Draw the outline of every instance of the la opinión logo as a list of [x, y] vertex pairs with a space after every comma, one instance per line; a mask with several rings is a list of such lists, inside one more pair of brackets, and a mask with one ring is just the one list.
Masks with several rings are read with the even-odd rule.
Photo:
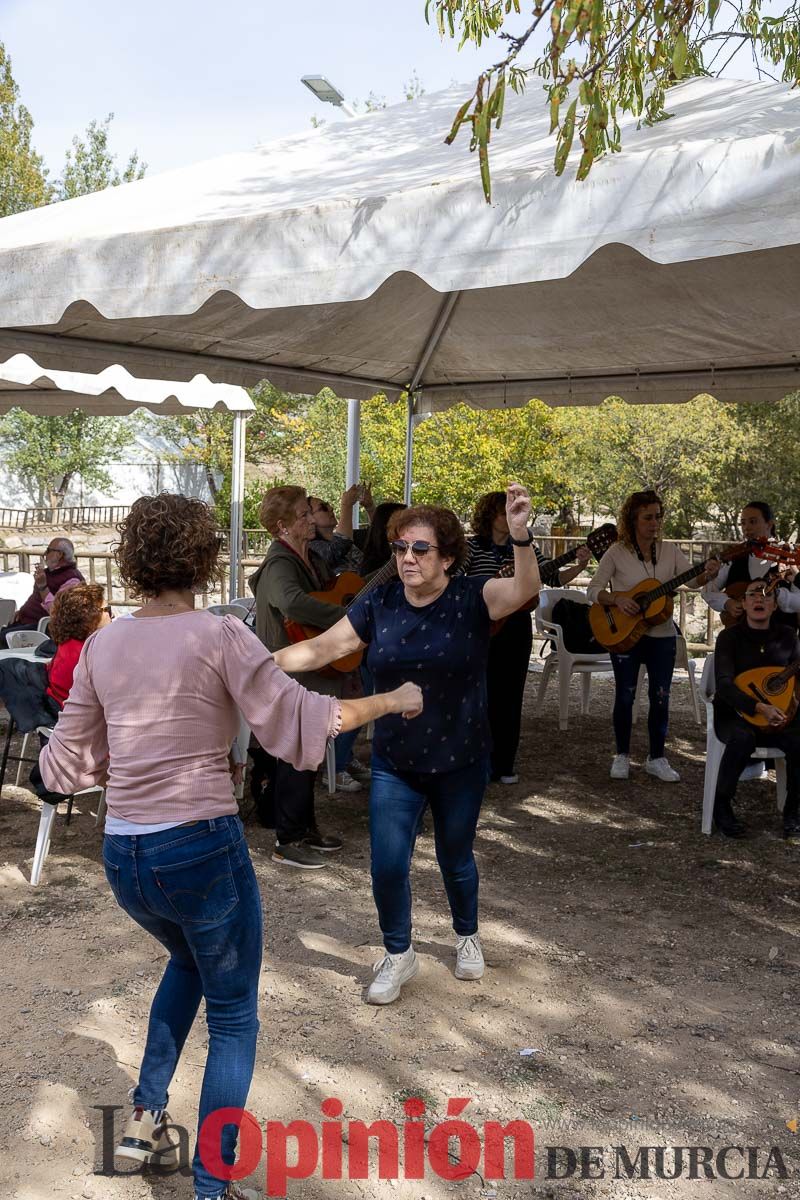
[[[468, 1096], [448, 1099], [446, 1119], [426, 1128], [426, 1105], [421, 1098], [408, 1098], [403, 1105], [406, 1120], [399, 1125], [385, 1118], [369, 1122], [343, 1118], [344, 1105], [337, 1097], [322, 1100], [320, 1125], [300, 1119], [287, 1122], [268, 1120], [262, 1126], [249, 1111], [235, 1108], [218, 1109], [206, 1118], [199, 1132], [198, 1149], [203, 1165], [212, 1175], [223, 1180], [240, 1180], [255, 1173], [264, 1161], [266, 1197], [285, 1197], [288, 1181], [306, 1179], [318, 1172], [324, 1181], [363, 1180], [370, 1178], [370, 1150], [377, 1153], [377, 1179], [423, 1180], [432, 1173], [447, 1181], [460, 1181], [479, 1171], [486, 1180], [506, 1180], [506, 1154], [511, 1155], [511, 1179], [533, 1181], [535, 1174], [534, 1128], [525, 1120], [487, 1121], [479, 1128], [461, 1117], [472, 1099]], [[97, 1106], [103, 1114], [103, 1171], [97, 1173], [114, 1174], [114, 1106]], [[221, 1159], [221, 1137], [224, 1126], [232, 1124], [239, 1126], [238, 1159], [232, 1166]], [[188, 1138], [183, 1128], [171, 1126], [178, 1134], [182, 1170], [188, 1166]]]

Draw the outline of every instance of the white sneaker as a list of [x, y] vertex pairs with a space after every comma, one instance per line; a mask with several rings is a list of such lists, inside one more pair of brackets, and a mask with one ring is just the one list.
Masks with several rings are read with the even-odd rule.
[[336, 791], [354, 792], [363, 790], [363, 784], [357, 780], [346, 770], [336, 774]]
[[740, 776], [740, 781], [750, 781], [764, 779], [767, 775], [767, 769], [763, 760], [759, 760], [750, 764], [745, 768]]
[[645, 763], [645, 771], [655, 777], [665, 782], [676, 782], [680, 781], [680, 776], [678, 772], [671, 767], [665, 757], [661, 757], [654, 759], [648, 757]]
[[131, 1159], [144, 1164], [152, 1162], [165, 1168], [175, 1168], [178, 1164], [178, 1143], [172, 1141], [169, 1134], [170, 1117], [166, 1110], [153, 1111], [136, 1106], [127, 1123], [121, 1140], [115, 1149], [115, 1156]]
[[610, 771], [610, 778], [620, 780], [628, 780], [630, 771], [630, 756], [626, 754], [618, 754], [614, 757]]
[[513, 774], [511, 775], [504, 775], [500, 776], [500, 783], [506, 785], [513, 785], [519, 782], [519, 774]]
[[406, 951], [400, 954], [391, 954], [387, 952], [384, 957], [374, 968], [375, 976], [367, 992], [366, 1000], [368, 1004], [382, 1005], [389, 1004], [399, 997], [403, 984], [418, 974], [419, 964], [412, 946]]
[[455, 978], [462, 980], [476, 980], [481, 978], [484, 973], [485, 965], [480, 942], [478, 933], [457, 938], [456, 947], [456, 959]]

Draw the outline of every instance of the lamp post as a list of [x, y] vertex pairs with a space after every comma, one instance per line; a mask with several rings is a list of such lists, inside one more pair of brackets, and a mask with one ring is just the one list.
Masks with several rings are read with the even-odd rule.
[[[358, 482], [360, 471], [360, 400], [347, 399], [347, 422], [346, 481], [347, 488]], [[300, 80], [320, 102], [329, 103], [340, 109], [348, 117], [356, 117], [356, 112], [346, 104], [344, 96], [334, 85], [322, 75], [305, 75]], [[353, 521], [357, 528], [359, 521], [359, 506], [355, 505], [353, 512]]]

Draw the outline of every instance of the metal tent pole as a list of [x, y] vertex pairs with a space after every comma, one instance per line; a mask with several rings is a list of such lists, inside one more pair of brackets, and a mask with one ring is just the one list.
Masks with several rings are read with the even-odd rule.
[[407, 399], [407, 412], [405, 446], [404, 503], [410, 506], [412, 502], [413, 444], [413, 438], [415, 418], [415, 397], [414, 393], [409, 393]]
[[230, 556], [229, 601], [239, 595], [239, 577], [242, 557], [243, 527], [244, 477], [245, 456], [246, 414], [237, 411], [234, 415], [232, 456], [230, 535]]
[[[348, 488], [359, 481], [360, 471], [360, 426], [361, 404], [360, 400], [348, 399], [347, 404], [347, 442], [346, 475], [345, 487]], [[356, 529], [359, 524], [359, 506], [355, 505], [353, 511], [353, 524]]]

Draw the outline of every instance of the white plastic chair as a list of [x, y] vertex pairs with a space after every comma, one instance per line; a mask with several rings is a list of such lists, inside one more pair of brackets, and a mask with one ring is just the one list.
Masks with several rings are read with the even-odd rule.
[[[714, 800], [719, 770], [725, 746], [717, 737], [714, 728], [713, 700], [714, 688], [714, 659], [712, 654], [706, 658], [700, 684], [700, 692], [705, 704], [707, 724], [707, 740], [701, 832], [709, 836], [712, 832]], [[780, 749], [772, 747], [756, 748], [751, 757], [758, 759], [766, 759], [770, 758], [775, 760], [778, 811], [782, 812], [785, 805], [787, 790], [787, 776], [785, 756]]]
[[220, 616], [229, 615], [233, 615], [244, 622], [249, 615], [249, 610], [245, 608], [243, 604], [231, 602], [230, 604], [221, 604], [209, 606], [206, 611]]
[[[49, 852], [53, 825], [58, 806], [42, 800], [42, 808], [33, 859], [30, 882], [31, 886], [35, 886], [39, 884], [44, 864]], [[105, 810], [105, 791], [101, 788], [88, 788], [75, 795], [84, 795], [96, 790], [100, 791], [99, 805], [95, 825], [100, 823], [101, 815]], [[49, 737], [53, 730], [46, 727], [41, 727], [35, 731]]]
[[[700, 697], [696, 677], [696, 664], [688, 655], [688, 648], [685, 638], [678, 632], [676, 636], [676, 668], [686, 670], [689, 682], [696, 723], [702, 726], [702, 718], [700, 704]], [[643, 698], [646, 673], [646, 668], [643, 663], [639, 671], [633, 709], [633, 724], [638, 721], [640, 706]]]
[[241, 597], [235, 597], [230, 600], [230, 603], [239, 605], [245, 608], [249, 614], [255, 608], [255, 597], [252, 595], [249, 596]]
[[336, 790], [336, 774], [335, 751], [334, 738], [329, 738], [326, 746], [325, 761], [327, 786], [329, 794], [334, 794]]
[[552, 621], [552, 609], [559, 599], [564, 598], [589, 606], [591, 602], [583, 592], [566, 588], [543, 589], [539, 596], [539, 604], [534, 614], [536, 629], [551, 645], [550, 653], [544, 659], [543, 670], [536, 701], [537, 709], [541, 707], [546, 688], [553, 671], [558, 670], [559, 696], [559, 729], [566, 730], [568, 726], [569, 690], [571, 676], [578, 673], [581, 677], [581, 714], [588, 714], [592, 674], [608, 674], [614, 672], [608, 653], [571, 653], [564, 648], [562, 627]]
[[[37, 631], [27, 630], [22, 631], [9, 631], [6, 635], [6, 641], [9, 649], [33, 649], [49, 639], [46, 634]], [[42, 659], [43, 662], [48, 660]]]
[[39, 620], [37, 627], [37, 631], [41, 633], [48, 634], [48, 631], [51, 618], [50, 616], [45, 616]]
[[13, 620], [17, 610], [16, 600], [4, 598], [0, 600], [0, 628], [4, 627], [10, 624]]

